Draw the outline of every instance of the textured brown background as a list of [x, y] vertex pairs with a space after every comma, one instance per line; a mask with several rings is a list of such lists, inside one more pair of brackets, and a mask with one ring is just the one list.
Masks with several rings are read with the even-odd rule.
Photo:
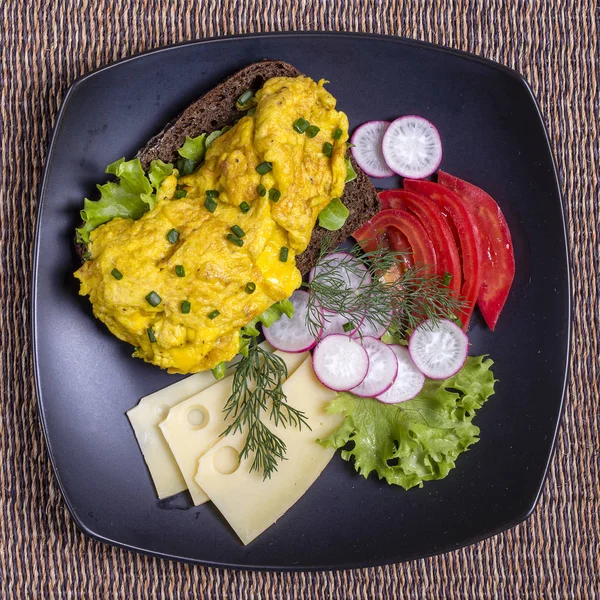
[[[1, 3], [0, 146], [0, 283], [3, 301], [0, 316], [2, 397], [0, 405], [0, 598], [221, 598], [260, 599], [283, 598], [597, 598], [600, 585], [599, 480], [600, 446], [598, 360], [599, 309], [598, 86], [598, 8], [593, 0], [492, 0], [390, 1], [226, 0], [222, 2], [181, 1], [57, 0], [6, 0]], [[250, 573], [201, 568], [152, 559], [99, 544], [84, 537], [72, 524], [52, 474], [37, 419], [27, 321], [30, 297], [29, 278], [36, 207], [46, 153], [59, 107], [68, 85], [80, 75], [119, 58], [170, 43], [214, 35], [297, 29], [364, 31], [406, 36], [446, 45], [482, 55], [520, 70], [531, 84], [545, 116], [562, 180], [568, 223], [574, 281], [574, 352], [570, 368], [571, 382], [557, 449], [542, 496], [533, 516], [521, 526], [476, 545], [443, 556], [390, 567], [329, 573]]]

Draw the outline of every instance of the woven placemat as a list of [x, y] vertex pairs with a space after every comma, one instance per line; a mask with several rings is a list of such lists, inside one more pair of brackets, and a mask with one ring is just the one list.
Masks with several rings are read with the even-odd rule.
[[[598, 353], [599, 320], [598, 97], [598, 9], [594, 0], [424, 0], [420, 1], [234, 0], [212, 1], [118, 0], [6, 0], [1, 5], [0, 131], [2, 135], [0, 185], [1, 285], [3, 304], [0, 314], [2, 398], [0, 406], [0, 598], [230, 598], [243, 600], [281, 598], [597, 598], [599, 586], [600, 433]], [[530, 519], [508, 532], [456, 552], [396, 566], [340, 572], [292, 573], [241, 572], [195, 567], [154, 559], [92, 542], [76, 530], [61, 499], [45, 449], [36, 412], [28, 321], [33, 238], [37, 198], [52, 129], [65, 91], [76, 77], [116, 59], [163, 45], [207, 36], [298, 29], [363, 31], [407, 36], [466, 50], [510, 66], [523, 73], [540, 101], [556, 156], [564, 191], [574, 280], [574, 346], [566, 411], [553, 461], [539, 505]]]

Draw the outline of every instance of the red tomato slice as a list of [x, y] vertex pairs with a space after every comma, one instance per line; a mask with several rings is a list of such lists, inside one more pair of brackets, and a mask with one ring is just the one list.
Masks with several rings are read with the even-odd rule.
[[437, 274], [443, 279], [448, 272], [452, 277], [448, 287], [459, 295], [462, 281], [461, 265], [458, 250], [451, 230], [443, 215], [435, 203], [425, 196], [402, 189], [383, 190], [378, 194], [382, 205], [382, 209], [400, 209], [405, 210], [416, 216], [425, 229], [435, 249], [438, 269]]
[[515, 275], [515, 265], [513, 247], [511, 236], [509, 229], [501, 209], [491, 196], [479, 188], [447, 173], [440, 171], [438, 175], [438, 182], [445, 187], [453, 191], [470, 209], [476, 218], [479, 231], [478, 241], [479, 241], [483, 275], [477, 303], [484, 318], [490, 329], [494, 330], [509, 293]]
[[478, 231], [475, 219], [457, 195], [442, 185], [428, 181], [405, 179], [404, 184], [405, 189], [419, 193], [426, 196], [434, 202], [451, 225], [456, 230], [461, 253], [463, 281], [461, 288], [461, 295], [465, 304], [463, 309], [458, 316], [463, 324], [463, 330], [466, 331], [480, 290], [482, 273], [479, 252], [479, 246], [477, 242]]
[[376, 215], [355, 232], [353, 236], [365, 251], [373, 251], [383, 242], [386, 236], [392, 249], [396, 251], [406, 250], [406, 239], [410, 247], [414, 264], [428, 265], [427, 272], [433, 274], [437, 273], [437, 267], [435, 250], [423, 226], [413, 215], [403, 210], [383, 210]]

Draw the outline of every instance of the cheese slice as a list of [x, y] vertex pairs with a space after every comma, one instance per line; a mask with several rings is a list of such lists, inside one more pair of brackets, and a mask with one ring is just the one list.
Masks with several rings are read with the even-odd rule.
[[172, 453], [159, 428], [159, 423], [163, 421], [172, 407], [189, 397], [200, 392], [216, 383], [211, 371], [206, 371], [192, 375], [141, 399], [137, 405], [126, 413], [132, 427], [153, 481], [157, 494], [160, 499], [176, 494], [188, 488]]
[[325, 409], [329, 401], [335, 397], [335, 393], [319, 383], [313, 372], [311, 359], [307, 358], [283, 387], [289, 403], [304, 412], [311, 428], [270, 427], [287, 444], [286, 460], [280, 462], [277, 471], [269, 479], [263, 480], [263, 473], [250, 472], [253, 456], [238, 461], [239, 453], [244, 444], [245, 435], [239, 434], [227, 436], [218, 442], [199, 459], [195, 480], [217, 507], [243, 542], [248, 544], [275, 522], [305, 493], [327, 465], [335, 452], [334, 448], [325, 448], [316, 441], [330, 435], [341, 423], [344, 416], [326, 414]]
[[[185, 481], [195, 505], [199, 505], [207, 501], [208, 497], [194, 479], [196, 472], [199, 458], [217, 442], [227, 426], [223, 409], [231, 393], [232, 377], [229, 376], [201, 392], [174, 406], [170, 409], [166, 418], [159, 426]], [[276, 352], [285, 360], [290, 376], [306, 358], [308, 353], [293, 354]]]

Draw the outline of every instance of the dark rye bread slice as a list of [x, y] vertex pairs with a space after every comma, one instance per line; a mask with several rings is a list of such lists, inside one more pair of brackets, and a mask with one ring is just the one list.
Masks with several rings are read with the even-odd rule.
[[[184, 143], [186, 136], [195, 137], [202, 133], [214, 131], [232, 123], [241, 116], [235, 105], [237, 98], [248, 89], [259, 89], [269, 78], [282, 76], [295, 77], [301, 74], [294, 66], [281, 61], [264, 60], [250, 65], [237, 72], [212, 89], [189, 106], [176, 118], [167, 124], [162, 131], [151, 139], [136, 155], [146, 170], [152, 160], [159, 159], [165, 162], [173, 162], [180, 157], [177, 151]], [[296, 257], [296, 263], [301, 273], [307, 273], [314, 265], [319, 255], [323, 238], [328, 237], [334, 247], [343, 241], [381, 209], [381, 205], [375, 189], [368, 178], [351, 157], [352, 163], [358, 177], [346, 185], [342, 200], [349, 210], [350, 214], [343, 228], [333, 233], [315, 225], [310, 242], [306, 250]], [[82, 257], [85, 250], [82, 245], [77, 245], [78, 252]]]

